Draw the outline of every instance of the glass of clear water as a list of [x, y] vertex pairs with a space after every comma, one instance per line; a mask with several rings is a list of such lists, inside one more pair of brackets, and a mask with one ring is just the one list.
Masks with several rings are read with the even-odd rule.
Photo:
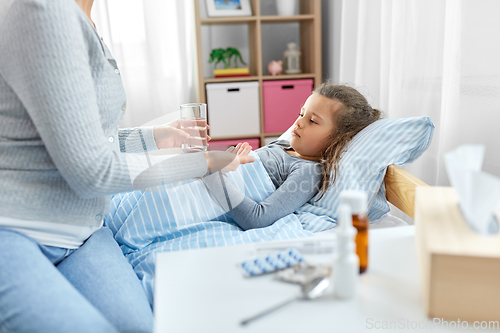
[[183, 153], [202, 152], [207, 151], [207, 105], [204, 103], [187, 103], [180, 106], [181, 129], [182, 129], [192, 136], [190, 139], [184, 141], [181, 148], [182, 148]]

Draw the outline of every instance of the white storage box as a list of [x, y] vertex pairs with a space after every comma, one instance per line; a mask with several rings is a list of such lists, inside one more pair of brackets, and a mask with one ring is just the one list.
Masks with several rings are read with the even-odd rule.
[[210, 136], [215, 138], [226, 137], [233, 137], [251, 135], [260, 136], [259, 91], [258, 82], [252, 81], [250, 82], [212, 83], [206, 84], [208, 115], [208, 123], [210, 126]]

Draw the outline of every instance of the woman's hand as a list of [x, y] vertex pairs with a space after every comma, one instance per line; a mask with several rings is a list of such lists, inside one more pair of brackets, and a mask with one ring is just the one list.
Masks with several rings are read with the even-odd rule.
[[234, 171], [242, 164], [251, 163], [255, 161], [254, 157], [248, 155], [253, 148], [246, 142], [244, 143], [239, 143], [236, 147], [232, 147], [228, 148], [226, 152], [220, 151], [211, 151], [206, 153], [208, 164], [208, 170], [213, 171], [218, 171], [227, 172]]
[[[203, 124], [195, 123], [200, 121], [187, 120], [181, 119], [177, 119], [172, 122], [156, 126], [155, 127], [153, 133], [156, 144], [159, 149], [163, 149], [176, 147], [180, 147], [184, 143], [188, 143], [194, 145], [206, 145], [211, 138], [207, 135], [207, 131], [209, 127], [204, 120]], [[193, 126], [200, 127], [206, 127], [206, 129], [198, 129], [188, 128]], [[205, 136], [207, 137], [206, 141], [200, 138]]]

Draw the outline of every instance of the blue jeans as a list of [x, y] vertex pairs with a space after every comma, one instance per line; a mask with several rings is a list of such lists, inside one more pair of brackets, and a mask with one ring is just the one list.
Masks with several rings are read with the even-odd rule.
[[40, 245], [32, 239], [20, 233], [0, 227], [0, 332], [73, 332], [153, 332], [153, 314], [142, 287], [136, 275], [113, 238], [111, 231], [107, 227], [96, 231], [77, 251]]

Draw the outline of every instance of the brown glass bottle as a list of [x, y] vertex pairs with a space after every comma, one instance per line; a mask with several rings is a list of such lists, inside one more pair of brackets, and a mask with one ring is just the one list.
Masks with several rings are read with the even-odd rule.
[[347, 190], [341, 192], [340, 197], [341, 203], [348, 204], [351, 208], [353, 225], [357, 230], [357, 234], [355, 238], [356, 246], [356, 252], [359, 258], [360, 269], [359, 267], [360, 274], [365, 272], [368, 268], [369, 246], [369, 235], [368, 231], [369, 227], [369, 220], [366, 214], [367, 208], [367, 195], [364, 191]]
[[368, 267], [368, 257], [369, 239], [368, 235], [369, 225], [369, 220], [366, 214], [362, 213], [352, 215], [353, 225], [357, 230], [356, 239], [355, 237], [356, 247], [356, 252], [359, 258], [359, 270], [360, 274], [365, 272]]

